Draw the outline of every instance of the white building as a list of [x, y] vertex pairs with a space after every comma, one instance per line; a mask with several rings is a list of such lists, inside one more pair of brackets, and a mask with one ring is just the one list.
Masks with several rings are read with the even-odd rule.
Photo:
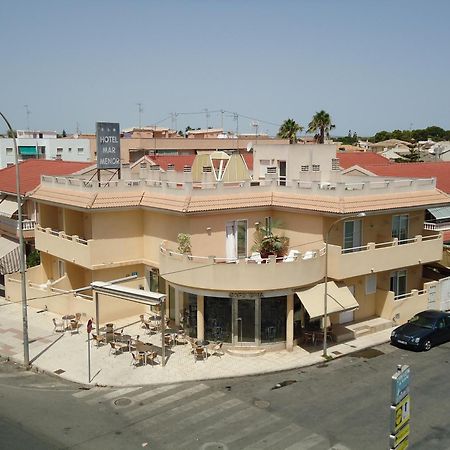
[[[90, 140], [88, 139], [75, 137], [57, 138], [56, 132], [38, 131], [27, 131], [17, 130], [17, 143], [19, 156], [19, 160], [34, 158], [53, 160], [59, 159], [67, 161], [87, 162], [92, 161]], [[0, 138], [0, 170], [15, 162], [13, 138]]]

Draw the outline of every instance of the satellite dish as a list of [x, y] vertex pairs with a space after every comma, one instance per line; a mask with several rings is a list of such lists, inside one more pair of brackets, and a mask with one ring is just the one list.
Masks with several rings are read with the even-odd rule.
[[246, 150], [247, 148], [247, 152], [249, 152], [253, 151], [253, 144], [254, 143], [250, 142], [247, 145]]

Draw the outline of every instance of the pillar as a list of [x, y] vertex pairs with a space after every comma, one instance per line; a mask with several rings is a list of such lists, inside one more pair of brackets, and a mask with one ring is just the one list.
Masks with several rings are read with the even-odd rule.
[[180, 324], [180, 313], [182, 312], [183, 306], [183, 291], [180, 291], [182, 290], [176, 288], [175, 291], [175, 323], [178, 327]]
[[293, 351], [294, 335], [294, 301], [293, 294], [289, 294], [287, 297], [287, 306], [286, 329], [286, 349], [289, 351]]
[[204, 296], [198, 294], [197, 299], [197, 339], [199, 340], [203, 340], [204, 338]]

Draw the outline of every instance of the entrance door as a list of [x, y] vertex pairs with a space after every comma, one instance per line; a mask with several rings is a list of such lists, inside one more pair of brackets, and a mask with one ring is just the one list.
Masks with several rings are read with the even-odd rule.
[[286, 161], [279, 161], [279, 180], [280, 186], [285, 186], [286, 184]]
[[251, 299], [238, 299], [237, 318], [237, 341], [240, 343], [254, 343], [256, 335], [255, 334], [255, 300]]

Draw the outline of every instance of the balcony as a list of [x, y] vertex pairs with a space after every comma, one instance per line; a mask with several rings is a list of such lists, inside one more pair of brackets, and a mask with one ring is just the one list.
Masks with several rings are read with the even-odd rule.
[[[7, 234], [19, 237], [19, 221], [15, 219], [8, 217], [0, 215], [0, 229]], [[23, 235], [25, 239], [34, 238], [34, 230], [37, 223], [33, 220], [24, 219], [22, 222]]]
[[434, 261], [438, 261], [442, 258], [443, 242], [441, 234], [425, 236], [418, 235], [413, 238], [399, 242], [397, 238], [390, 242], [380, 243], [370, 243], [360, 247], [349, 249], [343, 249], [339, 246], [329, 245], [329, 250], [328, 271], [329, 277], [339, 280], [362, 275], [398, 269], [399, 268], [422, 264]]
[[310, 284], [322, 280], [324, 273], [324, 264], [325, 256], [324, 249], [316, 249], [300, 254], [295, 258], [270, 258], [259, 263], [249, 258], [232, 260], [225, 258], [185, 255], [166, 249], [164, 242], [160, 248], [160, 272], [170, 283], [189, 288], [217, 291], [223, 291], [227, 297], [232, 292], [261, 292], [275, 290], [284, 290]]

